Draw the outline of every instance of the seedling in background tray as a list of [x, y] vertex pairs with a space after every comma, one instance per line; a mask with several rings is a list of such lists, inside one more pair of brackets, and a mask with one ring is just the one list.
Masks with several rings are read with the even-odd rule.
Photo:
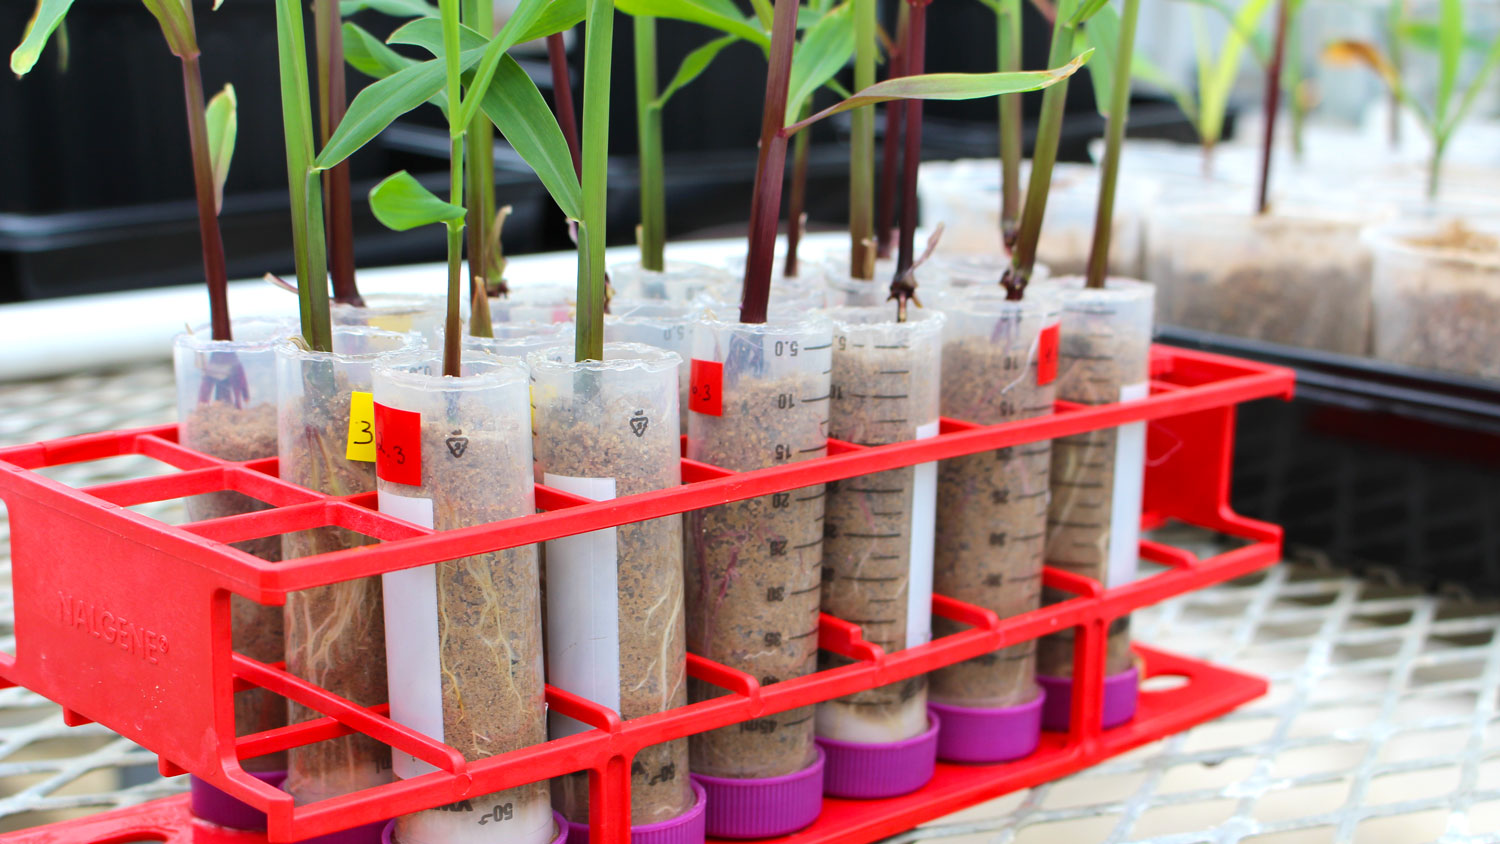
[[1130, 104], [1130, 80], [1140, 0], [1123, 0], [1123, 14], [1117, 14], [1111, 6], [1102, 6], [1085, 26], [1079, 36], [1106, 58], [1089, 68], [1100, 112], [1107, 120], [1106, 146], [1101, 166], [1099, 198], [1086, 276], [1086, 287], [1102, 290], [1106, 283], [1115, 197], [1121, 153]]
[[[1487, 44], [1465, 33], [1463, 0], [1440, 0], [1437, 22], [1402, 19], [1393, 25], [1394, 37], [1389, 57], [1373, 44], [1359, 41], [1335, 41], [1325, 48], [1324, 59], [1336, 63], [1362, 62], [1375, 71], [1397, 102], [1411, 111], [1429, 136], [1432, 146], [1428, 170], [1428, 198], [1435, 199], [1440, 189], [1443, 158], [1451, 138], [1473, 107], [1486, 82], [1500, 63], [1500, 37]], [[1431, 107], [1417, 99], [1395, 62], [1405, 53], [1404, 46], [1435, 52], [1438, 63], [1437, 90]], [[1462, 91], [1459, 85], [1459, 66], [1467, 50], [1483, 51], [1483, 63]]]
[[[218, 216], [222, 209], [223, 189], [229, 170], [237, 133], [237, 105], [233, 87], [228, 85], [205, 106], [199, 49], [191, 4], [185, 0], [142, 0], [144, 6], [156, 17], [170, 50], [181, 61], [205, 276], [209, 292], [212, 340], [223, 341], [232, 340], [228, 308], [225, 257]], [[62, 25], [73, 0], [39, 0], [21, 44], [11, 53], [10, 68], [19, 78], [32, 70], [52, 33]], [[215, 390], [239, 391], [244, 389], [244, 373], [233, 374], [237, 367], [230, 367]]]
[[[448, 0], [440, 5], [440, 18], [420, 17], [398, 29], [389, 42], [423, 48], [435, 57], [424, 62], [406, 57], [350, 24], [350, 63], [379, 79], [354, 98], [343, 122], [313, 164], [321, 171], [339, 164], [398, 117], [428, 101], [438, 105], [447, 116], [451, 141], [450, 168], [450, 201], [444, 203], [404, 170], [388, 178], [371, 190], [371, 209], [385, 225], [401, 230], [442, 222], [448, 229], [448, 294], [444, 356], [444, 374], [458, 375], [462, 329], [460, 317], [463, 233], [468, 212], [463, 205], [465, 142], [469, 129], [483, 118], [495, 125], [536, 173], [569, 220], [580, 218], [581, 195], [568, 148], [555, 119], [533, 82], [506, 52], [514, 44], [546, 36], [577, 23], [572, 4], [563, 1], [526, 0], [491, 39], [462, 23], [458, 0]], [[586, 242], [581, 226], [581, 244]]]

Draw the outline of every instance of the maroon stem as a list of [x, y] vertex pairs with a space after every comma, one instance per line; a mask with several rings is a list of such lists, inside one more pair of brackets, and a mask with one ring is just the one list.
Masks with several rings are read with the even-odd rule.
[[766, 90], [754, 193], [750, 217], [748, 258], [745, 273], [740, 314], [741, 323], [763, 324], [766, 320], [788, 140], [783, 132], [796, 30], [798, 0], [776, 0], [773, 13], [771, 49], [768, 64]]
[[[885, 105], [885, 131], [882, 147], [880, 188], [877, 196], [876, 229], [877, 258], [886, 258], [890, 257], [895, 210], [895, 195], [897, 188], [896, 163], [904, 101], [894, 100]], [[905, 58], [902, 47], [898, 46], [890, 55], [889, 79], [905, 75]], [[896, 45], [903, 45], [907, 36], [907, 21], [902, 21], [903, 25], [898, 27]]]
[[232, 339], [227, 299], [227, 270], [215, 196], [215, 182], [209, 145], [202, 77], [197, 54], [182, 58], [183, 80], [193, 164], [205, 277], [209, 291], [211, 332], [214, 340], [227, 341]]
[[[917, 215], [917, 176], [919, 171], [923, 109], [921, 100], [913, 99], [905, 104], [905, 127], [900, 238], [896, 272], [897, 280], [905, 275], [914, 261], [914, 239]], [[925, 13], [929, 0], [911, 0], [904, 66], [904, 75], [920, 75], [923, 71], [925, 60]]]
[[1265, 214], [1268, 209], [1268, 197], [1272, 152], [1277, 114], [1279, 110], [1280, 84], [1288, 22], [1288, 0], [1278, 0], [1278, 6], [1273, 53], [1267, 71], [1265, 103], [1264, 133], [1256, 210], [1258, 214]]
[[[352, 219], [352, 206], [349, 165], [347, 160], [322, 173], [325, 196], [325, 223], [328, 261], [334, 302], [359, 306], [365, 305], [356, 285]], [[347, 105], [347, 96], [341, 21], [336, 0], [317, 0], [315, 19], [318, 40], [320, 101], [319, 110], [322, 143], [326, 144], [343, 119]]]
[[802, 219], [804, 214], [808, 160], [808, 144], [805, 134], [799, 134], [794, 146], [792, 181], [787, 214], [787, 251], [783, 275], [788, 279], [798, 277], [798, 255], [802, 230]]
[[547, 37], [547, 45], [553, 83], [554, 100], [559, 126], [567, 142], [577, 176], [582, 179], [582, 167], [577, 122], [572, 94], [571, 77], [568, 65], [563, 33], [555, 33]]

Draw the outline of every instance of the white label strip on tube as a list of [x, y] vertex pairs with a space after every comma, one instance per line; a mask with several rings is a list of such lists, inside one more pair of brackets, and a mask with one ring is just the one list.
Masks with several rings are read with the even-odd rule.
[[[906, 638], [905, 647], [909, 648], [928, 643], [931, 639], [931, 619], [935, 534], [936, 502], [938, 463], [933, 461], [914, 465], [910, 541]], [[915, 436], [916, 441], [937, 436], [940, 423], [936, 420], [918, 427]]]
[[[444, 741], [444, 732], [436, 577], [436, 565], [429, 565], [383, 574], [382, 578], [390, 715], [393, 720], [439, 741]], [[432, 499], [404, 496], [380, 488], [377, 495], [379, 512], [429, 528], [434, 527], [434, 507]], [[393, 773], [404, 779], [436, 771], [435, 767], [407, 753], [392, 749]]]
[[[1144, 476], [1147, 423], [1143, 421], [1122, 425], [1116, 429], [1116, 438], [1106, 587], [1113, 587], [1133, 581], [1137, 574]], [[1149, 393], [1149, 382], [1121, 386], [1120, 402], [1144, 399]]]
[[[546, 542], [547, 658], [547, 680], [555, 686], [615, 710], [620, 711], [620, 647], [618, 609], [617, 529], [609, 528]], [[616, 498], [616, 481], [612, 478], [579, 478], [544, 473], [544, 485], [597, 501]], [[550, 738], [559, 738], [586, 731], [592, 727], [555, 711], [549, 711]]]

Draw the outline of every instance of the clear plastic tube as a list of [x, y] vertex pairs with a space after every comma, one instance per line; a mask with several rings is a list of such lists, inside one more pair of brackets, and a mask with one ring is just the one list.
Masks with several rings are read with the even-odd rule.
[[[1011, 264], [1010, 257], [999, 254], [959, 254], [949, 256], [937, 255], [929, 262], [933, 271], [923, 276], [923, 283], [939, 290], [960, 290], [968, 288], [998, 288], [1000, 281]], [[1033, 267], [1029, 282], [1037, 284], [1047, 281], [1051, 276], [1050, 267], [1038, 262]]]
[[[829, 307], [877, 307], [886, 303], [890, 294], [890, 285], [894, 277], [896, 263], [893, 259], [877, 259], [873, 279], [858, 279], [851, 276], [848, 256], [839, 256], [827, 259], [823, 265], [826, 301]], [[926, 277], [918, 268], [919, 278]], [[894, 303], [891, 307], [894, 314]]]
[[[414, 349], [420, 344], [416, 336], [360, 327], [335, 327], [332, 353], [310, 351], [289, 340], [275, 345], [279, 405], [279, 452], [281, 478], [321, 492], [340, 496], [375, 490], [375, 463], [348, 459], [348, 445], [355, 440], [373, 441], [373, 426], [350, 425], [355, 393], [370, 394], [374, 361], [386, 354]], [[287, 668], [292, 674], [362, 705], [375, 705], [387, 700], [380, 578], [373, 577], [290, 593], [284, 609]], [[289, 750], [286, 789], [303, 804], [390, 781], [390, 748], [368, 737], [354, 735]], [[334, 526], [282, 535], [283, 559], [292, 559], [369, 544], [369, 537]], [[288, 720], [295, 723], [323, 716], [315, 711], [292, 702]]]
[[505, 323], [566, 323], [571, 321], [576, 307], [576, 290], [568, 285], [553, 283], [512, 284], [507, 297], [492, 297], [488, 303], [492, 325], [499, 326]]
[[1147, 276], [1159, 287], [1158, 318], [1164, 324], [1346, 354], [1364, 355], [1369, 351], [1372, 306], [1370, 249], [1359, 239], [1361, 228], [1381, 215], [1367, 209], [1356, 212], [1324, 206], [1276, 206], [1264, 216], [1216, 205], [1159, 205], [1148, 218]]
[[[185, 446], [232, 462], [274, 457], [277, 453], [277, 425], [275, 343], [291, 333], [291, 323], [269, 320], [245, 320], [232, 323], [233, 340], [214, 341], [207, 325], [176, 336], [173, 345], [180, 441]], [[269, 664], [283, 660], [282, 607], [261, 605], [235, 594], [231, 596], [233, 644], [236, 651]], [[286, 725], [286, 704], [280, 696], [259, 688], [235, 694], [235, 729], [240, 736]], [[189, 520], [200, 521], [268, 509], [269, 505], [239, 493], [227, 490], [188, 498], [186, 504]], [[236, 543], [238, 549], [272, 562], [281, 560], [281, 538], [273, 536]], [[245, 770], [280, 770], [286, 765], [284, 752], [243, 760]]]
[[1453, 220], [1403, 223], [1367, 230], [1365, 237], [1374, 253], [1374, 350], [1377, 358], [1408, 365], [1500, 380], [1500, 268], [1500, 222], [1469, 219], [1460, 224]]
[[[1140, 422], [1053, 440], [1046, 558], [1048, 565], [1098, 580], [1108, 588], [1132, 581], [1136, 575], [1145, 455], [1145, 422]], [[1102, 289], [1086, 288], [1081, 278], [1071, 277], [1056, 282], [1062, 305], [1057, 398], [1092, 405], [1144, 398], [1149, 392], [1149, 368], [1154, 288], [1144, 282], [1111, 278]], [[1038, 644], [1038, 672], [1050, 676], [1072, 676], [1073, 636], [1070, 630], [1044, 637]], [[1110, 626], [1107, 650], [1106, 673], [1117, 674], [1130, 669], [1133, 659], [1129, 649], [1129, 617], [1123, 617]], [[1050, 603], [1067, 599], [1066, 593], [1044, 590], [1044, 600]]]
[[400, 294], [374, 294], [362, 297], [366, 303], [362, 306], [334, 303], [330, 309], [333, 324], [337, 326], [368, 327], [400, 333], [415, 332], [421, 336], [425, 345], [432, 347], [446, 316], [446, 297]]
[[[392, 718], [452, 746], [472, 761], [546, 741], [542, 638], [536, 546], [523, 546], [384, 574], [384, 615]], [[427, 351], [387, 357], [376, 368], [373, 399], [379, 405], [408, 415], [406, 429], [382, 427], [378, 433], [382, 449], [402, 448], [403, 460], [419, 462], [411, 485], [382, 477], [377, 484], [382, 513], [445, 531], [535, 513], [527, 369], [522, 363], [471, 350], [463, 355], [461, 377], [443, 377], [441, 356]], [[554, 836], [548, 782], [543, 781], [396, 818], [393, 840], [402, 844], [481, 844], [499, 839], [524, 844], [546, 844]], [[405, 753], [393, 753], [395, 775], [406, 779], [434, 771], [433, 767]]]
[[[674, 515], [548, 542], [546, 548], [548, 678], [552, 684], [612, 708], [629, 720], [687, 704], [681, 516]], [[531, 357], [537, 481], [598, 501], [676, 486], [681, 483], [677, 373], [682, 359], [676, 353], [633, 343], [606, 343], [603, 361], [575, 362], [571, 347], [532, 353]], [[688, 740], [681, 739], [641, 750], [632, 763], [631, 824], [661, 823], [685, 813], [695, 802], [688, 775]], [[589, 823], [587, 771], [561, 777], [554, 789], [554, 803], [571, 822]], [[590, 729], [573, 719], [553, 713], [550, 736], [557, 738]]]
[[[804, 675], [816, 669], [824, 492], [821, 484], [688, 513], [686, 574], [689, 651], [749, 673], [766, 685]], [[688, 457], [740, 472], [809, 459], [826, 454], [831, 356], [831, 324], [824, 318], [774, 309], [765, 325], [703, 319], [695, 329], [693, 364], [704, 377], [694, 379], [694, 402], [707, 398], [712, 413], [694, 411], [690, 416]], [[801, 771], [815, 760], [813, 707], [805, 707], [697, 735], [691, 738], [691, 761], [694, 772], [726, 778], [766, 778]], [[723, 692], [694, 680], [689, 689], [694, 701], [716, 696]]]
[[[934, 535], [937, 500], [937, 463], [928, 463], [856, 477], [828, 485], [823, 552], [822, 611], [860, 625], [866, 639], [891, 652], [930, 642]], [[906, 322], [896, 322], [893, 303], [877, 307], [831, 308], [834, 350], [831, 383], [830, 436], [869, 447], [937, 435], [943, 315], [933, 310], [910, 308]], [[927, 677], [919, 676], [817, 705], [817, 735], [859, 743], [889, 743], [915, 737], [927, 730]], [[848, 663], [848, 659], [824, 652], [819, 659], [825, 669]]]
[[735, 280], [725, 269], [705, 264], [679, 261], [668, 261], [663, 271], [645, 269], [637, 261], [609, 266], [610, 281], [616, 295], [630, 299], [664, 301], [686, 304], [694, 302], [709, 289], [731, 283]]
[[610, 313], [605, 316], [605, 342], [637, 343], [677, 353], [683, 363], [678, 367], [680, 428], [686, 430], [688, 409], [689, 369], [685, 362], [692, 356], [692, 333], [701, 309], [700, 305], [665, 301], [615, 298], [611, 303]]
[[[1043, 557], [1047, 524], [1052, 443], [1043, 441], [943, 461], [940, 466], [934, 590], [996, 612], [1003, 620], [1041, 606]], [[998, 285], [953, 290], [934, 297], [934, 306], [947, 315], [943, 345], [942, 415], [987, 426], [1052, 413], [1057, 382], [1039, 370], [1044, 331], [1050, 330], [1048, 344], [1058, 341], [1060, 307], [1056, 297], [1041, 286], [1030, 288], [1022, 301], [1010, 301]], [[1010, 707], [1031, 701], [1036, 695], [1036, 641], [1028, 641], [944, 668], [931, 674], [931, 698], [939, 703], [984, 708]], [[934, 620], [934, 633], [940, 637], [961, 631], [962, 625], [940, 618]]]

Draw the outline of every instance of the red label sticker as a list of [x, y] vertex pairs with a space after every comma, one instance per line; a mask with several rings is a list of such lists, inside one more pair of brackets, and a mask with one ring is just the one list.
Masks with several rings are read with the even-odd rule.
[[1059, 359], [1059, 339], [1060, 327], [1057, 323], [1044, 328], [1040, 333], [1039, 338], [1037, 373], [1037, 385], [1046, 385], [1054, 381], [1057, 375]]
[[721, 362], [691, 359], [689, 410], [707, 415], [722, 416], [722, 394], [723, 366]]
[[421, 418], [418, 412], [401, 410], [376, 403], [374, 407], [376, 435], [376, 473], [379, 478], [387, 481], [421, 487]]

